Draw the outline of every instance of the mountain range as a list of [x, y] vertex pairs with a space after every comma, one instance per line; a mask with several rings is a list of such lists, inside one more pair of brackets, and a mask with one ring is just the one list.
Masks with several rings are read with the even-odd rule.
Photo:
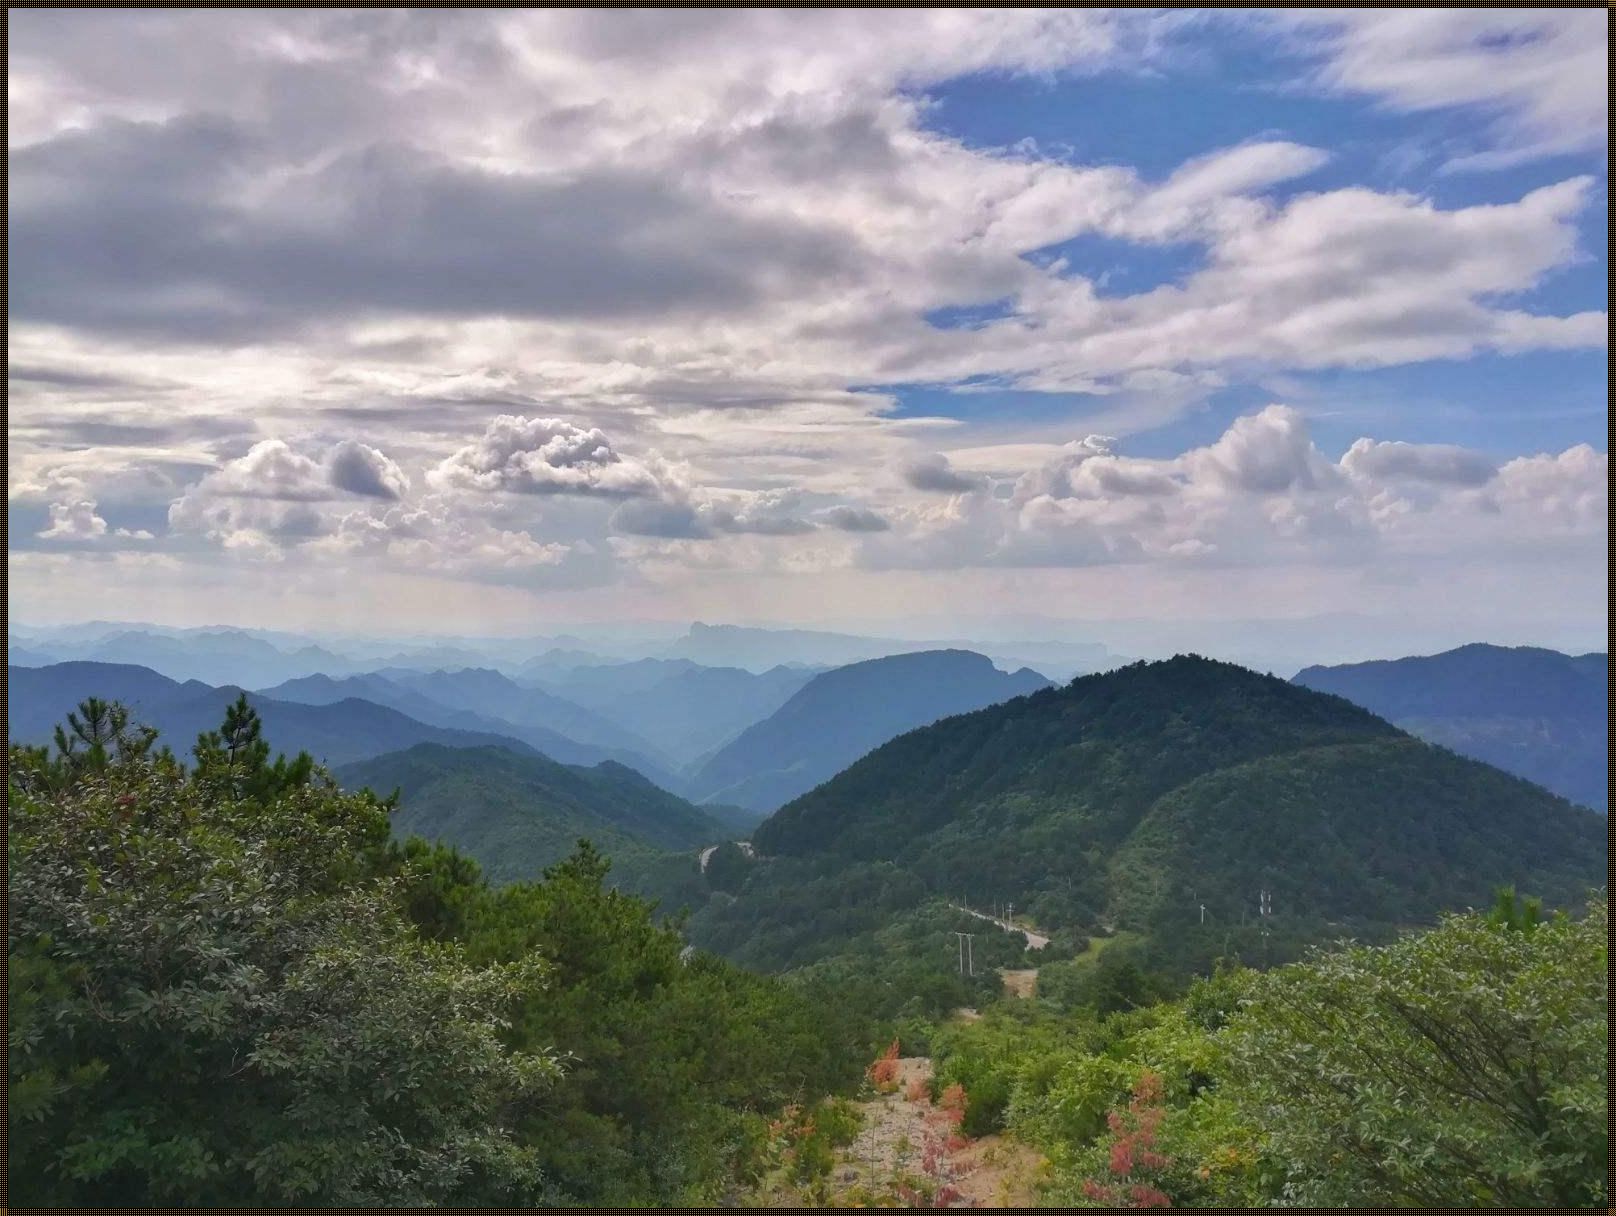
[[[201, 732], [218, 729], [227, 708], [244, 690], [233, 686], [215, 687], [196, 681], [178, 682], [136, 665], [75, 662], [38, 668], [8, 667], [8, 732], [11, 742], [49, 743], [53, 731], [82, 700], [92, 696], [126, 703], [137, 722], [158, 728], [162, 742], [184, 757]], [[426, 724], [390, 707], [353, 697], [326, 704], [304, 704], [252, 694], [250, 700], [263, 722], [263, 736], [276, 750], [292, 754], [305, 749], [319, 762], [331, 767], [430, 741], [461, 747], [492, 745], [530, 753], [529, 745], [497, 732], [455, 729]]]
[[1303, 669], [1293, 679], [1300, 685], [1346, 697], [1421, 738], [1525, 778], [1574, 801], [1603, 811], [1608, 809], [1608, 655], [1604, 652], [1572, 656], [1546, 649], [1473, 644], [1431, 656]]
[[261, 696], [309, 705], [325, 705], [355, 697], [390, 707], [428, 724], [455, 729], [475, 731], [517, 739], [560, 763], [591, 765], [612, 759], [655, 777], [666, 769], [666, 762], [649, 757], [650, 746], [583, 709], [537, 690], [523, 688], [498, 673], [479, 668], [425, 673], [398, 668], [340, 678], [320, 675], [302, 677], [262, 690]]
[[1507, 882], [1564, 906], [1606, 880], [1605, 820], [1521, 779], [1421, 741], [1341, 698], [1213, 660], [1183, 656], [1083, 678], [909, 732], [883, 745], [768, 818], [751, 837], [760, 857], [735, 899], [714, 900], [691, 922], [692, 939], [756, 966], [797, 967], [851, 947], [902, 908], [929, 899], [1011, 900], [1039, 925], [1095, 933], [1127, 930], [1185, 966], [1205, 966], [1257, 932], [1257, 893], [1271, 893], [1274, 931], [1293, 944], [1356, 933], [1380, 936], [1454, 907], [1489, 903], [1494, 888]]

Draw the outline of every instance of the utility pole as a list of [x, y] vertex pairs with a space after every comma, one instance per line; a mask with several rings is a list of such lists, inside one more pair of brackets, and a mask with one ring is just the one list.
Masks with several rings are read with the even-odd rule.
[[1199, 904], [1200, 918], [1199, 924], [1204, 925], [1206, 917], [1206, 909], [1204, 903]]
[[1268, 950], [1268, 940], [1269, 936], [1268, 919], [1272, 915], [1271, 902], [1271, 893], [1266, 889], [1261, 889], [1259, 896], [1259, 911], [1263, 961], [1263, 971], [1267, 969], [1269, 961]]
[[1007, 905], [1006, 918], [1007, 924], [1013, 927], [1013, 909], [1014, 907], [1013, 902]]
[[958, 939], [959, 955], [959, 964], [958, 969], [959, 973], [963, 975], [965, 971], [965, 943], [966, 939], [969, 935], [961, 931], [955, 931], [955, 935]]
[[974, 977], [974, 955], [973, 950], [974, 938], [974, 934], [965, 934], [967, 961], [967, 968], [969, 976]]

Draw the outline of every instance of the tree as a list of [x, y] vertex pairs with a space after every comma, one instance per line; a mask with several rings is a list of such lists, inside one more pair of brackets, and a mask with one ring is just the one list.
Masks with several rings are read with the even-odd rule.
[[1266, 1132], [1266, 1148], [1284, 1174], [1286, 1202], [1320, 1206], [1387, 1204], [1427, 1206], [1602, 1206], [1606, 1200], [1608, 1057], [1608, 911], [1602, 894], [1580, 922], [1560, 917], [1527, 930], [1511, 895], [1506, 916], [1452, 915], [1434, 929], [1381, 948], [1355, 947], [1270, 973], [1255, 983], [1245, 1006], [1223, 1032], [1232, 1084], [1225, 1093]]
[[245, 693], [241, 693], [233, 704], [228, 707], [220, 730], [201, 733], [193, 750], [198, 780], [224, 793], [261, 799], [273, 798], [282, 792], [308, 782], [314, 774], [314, 762], [307, 752], [301, 752], [289, 762], [284, 755], [277, 756], [273, 764], [269, 763], [270, 747], [261, 737], [262, 726], [260, 716], [250, 707]]

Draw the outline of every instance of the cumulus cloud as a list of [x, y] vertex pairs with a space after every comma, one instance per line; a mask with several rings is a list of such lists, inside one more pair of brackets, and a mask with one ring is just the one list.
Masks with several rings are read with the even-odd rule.
[[1183, 458], [1193, 475], [1215, 479], [1235, 490], [1263, 494], [1280, 493], [1291, 489], [1312, 490], [1329, 485], [1339, 474], [1313, 445], [1304, 417], [1296, 410], [1280, 405], [1271, 405], [1256, 414], [1238, 418], [1216, 442]]
[[1075, 566], [1149, 562], [1175, 564], [1352, 564], [1435, 550], [1491, 552], [1497, 544], [1557, 543], [1591, 535], [1604, 521], [1606, 457], [1583, 444], [1560, 454], [1516, 459], [1497, 469], [1484, 456], [1461, 448], [1360, 439], [1337, 461], [1318, 449], [1302, 412], [1277, 404], [1234, 420], [1216, 441], [1170, 458], [1134, 458], [1117, 452], [1117, 441], [1101, 435], [1075, 441], [1015, 479], [1008, 494], [955, 497], [942, 507], [904, 510], [903, 529], [890, 540], [872, 537], [862, 559], [874, 567], [922, 568]]
[[50, 526], [38, 533], [39, 538], [53, 540], [92, 540], [105, 535], [109, 529], [106, 521], [97, 514], [94, 500], [81, 500], [56, 502], [49, 504]]
[[560, 419], [501, 415], [492, 421], [478, 440], [457, 450], [428, 474], [428, 482], [437, 488], [544, 495], [571, 494], [618, 498], [647, 497], [660, 493], [661, 480], [646, 464], [620, 455], [599, 428], [583, 428]]

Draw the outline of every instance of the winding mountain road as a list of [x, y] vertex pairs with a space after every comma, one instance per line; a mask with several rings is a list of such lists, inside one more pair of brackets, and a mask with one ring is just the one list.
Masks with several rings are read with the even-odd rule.
[[1022, 934], [1026, 940], [1026, 950], [1042, 949], [1049, 944], [1049, 937], [990, 915], [955, 904], [949, 904], [950, 907], [977, 918], [989, 921], [1007, 932]]

